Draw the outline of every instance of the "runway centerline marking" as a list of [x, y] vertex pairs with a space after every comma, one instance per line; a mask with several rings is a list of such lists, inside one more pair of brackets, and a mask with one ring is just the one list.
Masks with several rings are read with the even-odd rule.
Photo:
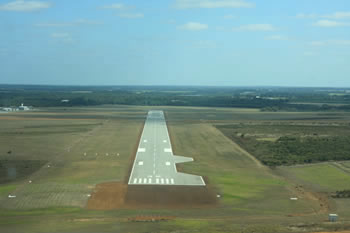
[[[157, 111], [149, 111], [144, 126], [130, 176], [128, 183], [130, 185], [177, 185], [200, 186], [205, 186], [205, 182], [201, 176], [194, 175], [183, 173], [177, 171], [176, 164], [187, 162], [192, 162], [193, 158], [174, 155], [173, 152], [168, 130], [163, 111]], [[157, 179], [155, 181], [149, 176], [150, 173]]]

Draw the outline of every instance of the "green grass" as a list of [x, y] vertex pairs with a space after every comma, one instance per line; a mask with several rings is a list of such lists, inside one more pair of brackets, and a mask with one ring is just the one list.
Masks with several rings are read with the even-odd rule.
[[5, 212], [0, 212], [0, 216], [8, 216], [6, 217], [13, 216], [33, 216], [52, 215], [69, 214], [82, 212], [82, 210], [81, 208], [71, 207], [52, 207], [48, 208], [44, 208], [42, 209], [34, 208], [36, 209], [16, 210], [8, 210]]
[[[274, 176], [268, 168], [259, 167], [257, 163], [249, 157], [241, 152], [236, 144], [227, 138], [218, 130], [214, 126], [207, 124], [195, 124], [185, 125], [178, 123], [174, 123], [170, 125], [170, 132], [173, 138], [173, 144], [176, 154], [185, 156], [194, 157], [195, 161], [191, 163], [187, 163], [180, 166], [185, 172], [201, 175], [207, 177], [217, 192], [221, 195], [220, 202], [223, 207], [234, 211], [227, 211], [232, 215], [237, 215], [236, 209], [246, 209], [245, 214], [249, 215], [254, 214], [264, 214], [268, 213], [279, 214], [286, 214], [295, 211], [295, 208], [302, 212], [309, 211], [317, 206], [311, 201], [308, 203], [297, 203], [298, 207], [288, 205], [290, 195], [287, 190], [289, 184], [282, 178]], [[277, 200], [281, 205], [273, 205]], [[255, 207], [251, 208], [253, 202]], [[214, 215], [219, 213], [213, 211]]]
[[292, 174], [300, 180], [304, 181], [313, 186], [317, 186], [320, 190], [328, 192], [334, 192], [338, 190], [350, 189], [350, 175], [347, 173], [329, 164], [314, 164], [316, 165], [305, 166], [289, 167], [283, 168]]
[[[33, 232], [43, 232], [47, 231], [58, 232], [99, 232], [103, 231], [118, 232], [166, 232], [170, 230], [182, 232], [243, 232], [272, 232], [283, 232], [287, 229], [282, 223], [298, 223], [305, 220], [320, 221], [324, 216], [313, 216], [309, 218], [288, 218], [287, 214], [309, 213], [320, 208], [317, 201], [308, 199], [292, 202], [288, 199], [295, 194], [290, 189], [298, 182], [320, 182], [319, 186], [328, 189], [327, 185], [337, 188], [350, 182], [345, 173], [333, 167], [308, 170], [309, 167], [283, 168], [298, 179], [293, 179], [286, 176], [277, 176], [274, 171], [259, 164], [213, 126], [219, 124], [252, 124], [251, 131], [255, 124], [267, 124], [258, 130], [270, 129], [268, 122], [284, 122], [311, 123], [304, 118], [320, 123], [329, 123], [321, 113], [262, 113], [255, 109], [201, 108], [177, 107], [155, 107], [165, 110], [175, 152], [178, 155], [193, 157], [196, 161], [179, 166], [183, 171], [204, 176], [208, 179], [211, 187], [222, 196], [217, 206], [209, 208], [167, 209], [125, 209], [109, 211], [91, 211], [83, 208], [87, 199], [86, 194], [90, 192], [96, 183], [123, 180], [130, 164], [146, 112], [153, 107], [123, 106], [102, 106], [87, 108], [52, 108], [36, 113], [17, 113], [15, 118], [9, 119], [13, 115], [0, 116], [0, 128], [5, 130], [0, 132], [0, 155], [9, 159], [32, 159], [48, 161], [51, 167], [46, 166], [22, 180], [13, 183], [0, 185], [0, 195], [14, 191], [18, 194], [14, 204], [9, 202], [8, 197], [0, 198], [0, 232], [13, 230]], [[125, 219], [142, 215], [173, 216], [178, 218], [174, 221], [155, 223], [129, 223]], [[350, 114], [342, 113], [337, 116], [341, 125], [350, 119]], [[325, 180], [317, 177], [322, 173], [334, 174], [334, 179]], [[301, 126], [293, 128], [294, 133], [301, 130]], [[6, 155], [9, 148], [13, 151], [11, 156]], [[9, 134], [13, 128], [19, 134]], [[27, 182], [29, 178], [34, 181], [31, 185]], [[280, 131], [288, 131], [281, 126]], [[328, 131], [320, 128], [319, 132]], [[342, 213], [347, 213], [345, 207]]]
[[17, 187], [17, 185], [11, 184], [7, 185], [9, 184], [3, 184], [1, 185], [0, 186], [0, 196], [6, 195], [10, 193], [16, 189]]

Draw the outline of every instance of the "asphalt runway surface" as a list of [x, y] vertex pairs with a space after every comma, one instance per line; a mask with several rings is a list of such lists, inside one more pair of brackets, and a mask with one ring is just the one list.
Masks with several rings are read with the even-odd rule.
[[177, 172], [176, 165], [178, 163], [190, 162], [194, 159], [187, 157], [173, 155], [171, 144], [165, 120], [163, 111], [149, 111], [144, 127], [135, 159], [128, 184], [131, 185], [177, 185], [200, 186], [205, 186], [205, 182], [201, 176], [194, 175]]

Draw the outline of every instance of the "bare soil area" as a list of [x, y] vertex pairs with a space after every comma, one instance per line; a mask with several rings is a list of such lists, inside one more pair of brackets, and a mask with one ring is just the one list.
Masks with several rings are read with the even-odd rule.
[[89, 209], [100, 210], [107, 210], [116, 209], [120, 208], [124, 206], [126, 192], [127, 190], [127, 185], [123, 183], [115, 182], [111, 182], [113, 183], [106, 183], [98, 184], [95, 189], [87, 203], [87, 208]]
[[217, 200], [215, 193], [206, 187], [200, 186], [167, 186], [145, 185], [130, 185], [128, 189], [126, 197], [126, 204], [131, 207], [138, 207], [140, 206], [148, 208], [177, 208], [200, 207], [208, 207], [212, 206], [216, 204]]
[[103, 210], [107, 210], [125, 208], [189, 208], [212, 207], [217, 203], [217, 198], [214, 192], [206, 187], [198, 186], [177, 186], [137, 185], [128, 185], [123, 183], [114, 182], [108, 183], [98, 184], [95, 189], [87, 204], [87, 209]]

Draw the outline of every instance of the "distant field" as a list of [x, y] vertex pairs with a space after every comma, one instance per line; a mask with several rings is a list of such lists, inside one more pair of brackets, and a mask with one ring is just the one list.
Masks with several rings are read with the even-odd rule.
[[[244, 228], [248, 232], [292, 232], [288, 226], [306, 221], [322, 223], [329, 211], [338, 210], [345, 216], [350, 215], [346, 209], [339, 207], [338, 203], [348, 203], [342, 199], [336, 201], [319, 199], [317, 192], [331, 192], [350, 183], [350, 176], [345, 170], [350, 166], [350, 162], [343, 162], [338, 166], [327, 164], [319, 164], [310, 166], [282, 167], [273, 170], [263, 165], [254, 157], [218, 130], [217, 125], [234, 125], [240, 133], [261, 138], [271, 138], [285, 134], [309, 134], [308, 127], [313, 128], [318, 135], [337, 133], [346, 136], [350, 116], [345, 113], [267, 113], [251, 109], [169, 107], [101, 106], [88, 108], [47, 108], [36, 112], [4, 114], [0, 115], [0, 161], [43, 161], [43, 166], [17, 177], [15, 172], [22, 166], [4, 166], [3, 171], [8, 180], [0, 184], [0, 231], [19, 232], [24, 229], [29, 232], [46, 232], [49, 228], [51, 232], [70, 231], [92, 232], [99, 230], [129, 232], [160, 231], [178, 230], [182, 232], [193, 232], [188, 228], [195, 227], [203, 232], [231, 232]], [[164, 208], [129, 208], [105, 211], [85, 209], [86, 203], [97, 184], [112, 182], [122, 183], [127, 176], [146, 114], [149, 109], [161, 109], [165, 111], [174, 151], [177, 155], [193, 157], [196, 161], [180, 165], [179, 169], [185, 172], [202, 175], [218, 196], [218, 204], [210, 207], [168, 209]], [[176, 220], [154, 223], [134, 223], [127, 220], [136, 216], [173, 216]], [[299, 197], [299, 201], [291, 201], [290, 197]], [[15, 199], [9, 199], [8, 194], [16, 195]], [[285, 126], [293, 123], [293, 127]]]

